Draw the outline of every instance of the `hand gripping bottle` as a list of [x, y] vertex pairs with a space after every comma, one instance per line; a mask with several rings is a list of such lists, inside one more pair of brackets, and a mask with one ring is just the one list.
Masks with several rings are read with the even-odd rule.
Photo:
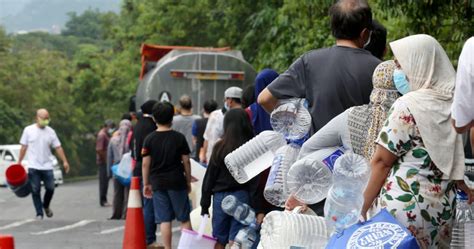
[[226, 156], [224, 161], [229, 171], [238, 183], [242, 184], [248, 181], [266, 169], [271, 166], [275, 151], [279, 148], [286, 144], [285, 138], [277, 132], [273, 131], [264, 131]]
[[287, 185], [290, 192], [299, 201], [306, 204], [314, 204], [325, 199], [328, 191], [331, 186], [333, 181], [332, 176], [332, 172], [336, 159], [344, 153], [342, 148], [336, 147], [330, 147], [332, 148], [327, 148], [316, 151], [305, 157], [297, 161], [291, 166], [287, 176]]
[[291, 143], [282, 147], [278, 149], [274, 158], [267, 182], [264, 191], [264, 196], [267, 201], [271, 204], [275, 206], [284, 207], [286, 199], [288, 198], [289, 194], [288, 188], [286, 183], [286, 179], [289, 168], [296, 160], [298, 154], [301, 147], [299, 145]]
[[278, 106], [274, 110], [271, 114], [270, 120], [273, 130], [278, 132], [284, 135], [286, 139], [291, 140], [295, 140], [304, 137], [309, 130], [311, 126], [311, 116], [307, 109], [305, 105], [305, 99], [292, 98], [287, 100], [281, 100]]
[[342, 232], [342, 230], [358, 222], [363, 203], [364, 202], [363, 193], [370, 176], [370, 168], [366, 159], [362, 156], [357, 154], [350, 153], [341, 156], [336, 160], [333, 173], [333, 186], [329, 189], [324, 208], [325, 217], [328, 228], [332, 229], [334, 228], [336, 232]]

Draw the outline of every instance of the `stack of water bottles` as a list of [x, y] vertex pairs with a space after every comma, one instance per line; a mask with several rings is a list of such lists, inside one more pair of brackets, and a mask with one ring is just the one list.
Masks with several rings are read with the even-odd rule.
[[256, 176], [266, 169], [271, 166], [271, 170], [266, 185], [264, 192], [264, 196], [267, 201], [273, 205], [283, 207], [286, 200], [289, 194], [286, 177], [289, 169], [296, 159], [302, 144], [307, 136], [311, 125], [311, 116], [307, 109], [306, 99], [294, 99], [282, 100], [272, 113], [270, 119], [273, 131], [264, 131], [225, 157], [225, 163], [231, 174], [239, 183], [244, 183]]
[[256, 222], [256, 216], [254, 211], [251, 207], [246, 204], [239, 201], [236, 197], [232, 195], [227, 195], [223, 200], [221, 204], [223, 211], [227, 214], [234, 217], [234, 219], [246, 226], [239, 231], [236, 236], [232, 249], [250, 249], [254, 244], [257, 238], [259, 226]]
[[329, 189], [333, 184], [332, 172], [334, 168], [335, 161], [344, 154], [344, 149], [337, 147], [330, 147], [316, 151], [295, 162], [291, 167], [287, 175], [287, 185], [290, 193], [299, 201], [305, 204], [315, 204], [325, 199]]

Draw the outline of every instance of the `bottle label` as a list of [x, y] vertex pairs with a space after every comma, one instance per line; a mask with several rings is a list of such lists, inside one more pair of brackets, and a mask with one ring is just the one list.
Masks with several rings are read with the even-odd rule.
[[281, 164], [283, 159], [283, 155], [280, 154], [276, 156], [273, 161], [271, 170], [270, 171], [267, 182], [266, 186], [270, 186], [274, 184], [277, 176], [277, 173]]
[[341, 149], [337, 149], [337, 150], [327, 157], [322, 161], [331, 171], [332, 173], [334, 169], [335, 162], [338, 158], [344, 154], [344, 153]]

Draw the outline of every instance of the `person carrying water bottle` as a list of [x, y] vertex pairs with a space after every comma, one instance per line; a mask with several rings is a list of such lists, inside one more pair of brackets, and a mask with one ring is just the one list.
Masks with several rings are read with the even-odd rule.
[[239, 184], [230, 173], [224, 162], [224, 158], [231, 152], [252, 138], [254, 134], [248, 115], [245, 110], [239, 108], [230, 110], [225, 114], [224, 121], [224, 134], [221, 140], [217, 142], [213, 149], [211, 158], [203, 181], [201, 203], [202, 215], [209, 214], [209, 209], [211, 202], [211, 195], [213, 198], [213, 210], [212, 219], [213, 237], [217, 238], [217, 243], [215, 248], [225, 248], [226, 244], [230, 242], [232, 244], [238, 231], [245, 226], [223, 211], [221, 204], [224, 198], [229, 195], [234, 195], [240, 202], [250, 204], [250, 196], [255, 193], [258, 183], [258, 177], [256, 177], [245, 184]]
[[[36, 113], [36, 123], [28, 126], [24, 129], [20, 140], [21, 148], [18, 163], [21, 164], [26, 154], [28, 159], [28, 175], [32, 190], [32, 195], [34, 206], [36, 210], [36, 219], [42, 220], [45, 213], [48, 218], [53, 217], [53, 212], [50, 207], [50, 205], [54, 192], [55, 187], [53, 169], [53, 163], [51, 159], [51, 148], [54, 148], [57, 154], [63, 162], [65, 173], [69, 172], [70, 168], [69, 164], [56, 133], [49, 125], [50, 119], [47, 109], [39, 109]], [[44, 200], [41, 199], [41, 182], [44, 182], [45, 191]]]

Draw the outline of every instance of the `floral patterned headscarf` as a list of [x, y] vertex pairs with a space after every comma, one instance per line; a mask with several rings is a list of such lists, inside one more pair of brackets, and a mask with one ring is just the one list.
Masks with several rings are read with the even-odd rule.
[[389, 60], [378, 65], [374, 71], [372, 80], [373, 82], [373, 90], [370, 97], [370, 103], [366, 105], [356, 106], [351, 109], [348, 116], [348, 126], [352, 148], [354, 153], [362, 155], [369, 160], [372, 158], [376, 146], [375, 141], [391, 106], [400, 95], [396, 89], [393, 80], [393, 72], [396, 67], [394, 60]]

